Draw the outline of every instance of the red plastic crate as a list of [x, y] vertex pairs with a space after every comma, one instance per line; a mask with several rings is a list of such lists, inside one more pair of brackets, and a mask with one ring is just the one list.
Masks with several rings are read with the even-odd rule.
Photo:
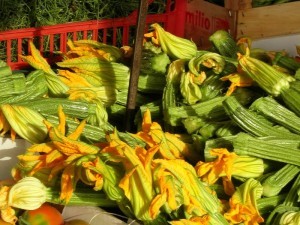
[[[28, 41], [32, 39], [37, 46], [44, 55], [44, 57], [50, 61], [54, 60], [57, 52], [66, 52], [67, 48], [67, 41], [69, 37], [74, 40], [83, 39], [90, 39], [117, 46], [131, 44], [132, 40], [129, 39], [134, 35], [138, 14], [137, 10], [125, 18], [119, 18], [99, 20], [95, 20], [83, 22], [74, 22], [49, 26], [45, 26], [36, 28], [28, 28], [8, 31], [0, 32], [0, 45], [6, 55], [6, 63], [14, 70], [23, 69], [29, 66], [27, 63], [23, 62], [19, 56], [21, 54], [29, 54]], [[174, 34], [182, 37], [184, 36], [185, 16], [186, 0], [167, 0], [165, 12], [161, 14], [149, 14], [146, 19], [147, 28], [152, 23], [160, 23], [168, 31]], [[153, 0], [149, 0], [150, 5]]]

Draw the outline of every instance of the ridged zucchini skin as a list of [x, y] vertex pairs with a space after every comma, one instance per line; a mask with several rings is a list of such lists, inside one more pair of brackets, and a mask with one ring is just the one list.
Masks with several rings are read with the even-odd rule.
[[188, 118], [190, 116], [196, 116], [209, 120], [216, 120], [220, 121], [225, 119], [226, 117], [226, 113], [222, 105], [222, 102], [228, 97], [226, 96], [220, 96], [209, 100], [191, 105], [178, 106], [168, 107], [166, 111], [165, 121], [171, 125], [175, 126], [179, 126], [182, 125], [182, 119]]
[[299, 174], [300, 170], [299, 166], [294, 165], [290, 164], [285, 164], [282, 168], [278, 170], [273, 174], [267, 178], [262, 182], [263, 190], [263, 195], [269, 197], [273, 196], [277, 196], [286, 185], [293, 180], [296, 175]]
[[264, 197], [257, 200], [257, 206], [261, 215], [264, 215], [269, 213], [276, 208], [276, 206], [280, 205], [283, 202], [287, 195], [287, 193], [283, 193], [276, 196], [268, 197]]
[[175, 120], [169, 115], [168, 111], [169, 107], [176, 107], [176, 98], [178, 91], [173, 83], [169, 83], [169, 81], [164, 88], [163, 92], [162, 101], [162, 111], [164, 122], [164, 128], [168, 131], [172, 130], [172, 126], [180, 126], [182, 125], [181, 121], [176, 121], [176, 118]]
[[281, 52], [277, 52], [273, 61], [273, 65], [274, 64], [286, 69], [292, 73], [295, 73], [300, 67], [300, 62], [298, 62], [292, 57], [285, 55]]
[[96, 114], [96, 104], [92, 103], [87, 103], [87, 102], [71, 100], [64, 98], [39, 98], [41, 99], [36, 99], [34, 100], [15, 103], [17, 105], [25, 106], [34, 110], [35, 110], [43, 115], [48, 114], [53, 115], [57, 115], [58, 113], [58, 109], [59, 105], [61, 105], [65, 114], [70, 117], [80, 119], [84, 119], [91, 115]]
[[251, 135], [247, 133], [240, 132], [232, 141], [233, 143], [233, 147], [234, 151], [239, 155], [246, 155], [274, 161], [279, 162], [286, 163], [298, 166], [300, 166], [300, 153], [299, 148], [288, 148], [285, 146], [280, 144], [276, 145], [265, 140], [260, 139]]
[[264, 117], [260, 118], [258, 114], [242, 106], [237, 99], [233, 96], [229, 96], [223, 103], [224, 108], [229, 117], [244, 131], [248, 133], [258, 137], [269, 136], [274, 136], [279, 138], [283, 138], [300, 139], [300, 135], [292, 133], [285, 129], [281, 129], [278, 127], [274, 127], [271, 122], [270, 122]]
[[24, 93], [18, 95], [5, 98], [0, 98], [0, 104], [9, 104], [26, 101], [34, 99], [40, 98], [48, 93], [48, 89], [46, 80], [44, 72], [41, 70], [35, 70], [31, 72], [26, 76], [25, 86], [25, 90], [26, 89]]
[[0, 87], [1, 85], [0, 99], [2, 98], [15, 96], [21, 94], [25, 93], [26, 89], [26, 83], [25, 74], [20, 72], [16, 73], [15, 73], [9, 76], [1, 76], [0, 74]]
[[265, 97], [263, 97], [259, 98], [252, 103], [250, 107], [250, 109], [255, 111], [264, 116], [270, 120], [275, 122], [283, 126], [291, 131], [295, 133], [300, 134], [300, 117], [298, 116], [293, 112], [287, 108], [282, 104], [281, 104], [273, 98], [269, 96]]
[[291, 83], [290, 88], [282, 91], [280, 96], [288, 108], [292, 111], [298, 116], [300, 116], [300, 91], [299, 86], [298, 86], [300, 82], [298, 81], [293, 81], [295, 82]]

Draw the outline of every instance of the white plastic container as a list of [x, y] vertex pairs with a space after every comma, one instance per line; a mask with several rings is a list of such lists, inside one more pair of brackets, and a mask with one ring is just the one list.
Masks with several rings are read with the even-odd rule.
[[19, 138], [14, 141], [13, 142], [11, 138], [1, 137], [0, 138], [0, 180], [2, 180], [11, 178], [11, 174], [10, 172], [13, 167], [18, 161], [17, 156], [24, 153], [27, 148], [31, 145], [30, 143], [23, 139], [19, 139]]
[[[74, 219], [79, 219], [83, 220], [87, 222], [91, 225], [107, 224], [112, 225], [140, 225], [140, 224], [134, 221], [125, 219], [119, 219], [121, 215], [116, 215], [108, 212], [100, 208], [91, 206], [90, 207], [84, 206], [68, 206], [63, 209], [62, 214], [66, 221]], [[128, 222], [123, 222], [126, 221]]]
[[262, 39], [254, 40], [252, 44], [252, 47], [258, 48], [262, 48], [266, 50], [275, 51], [280, 51], [284, 50], [285, 51], [291, 56], [298, 56], [296, 49], [296, 45], [300, 45], [300, 34], [291, 34], [293, 35], [282, 36], [267, 38]]

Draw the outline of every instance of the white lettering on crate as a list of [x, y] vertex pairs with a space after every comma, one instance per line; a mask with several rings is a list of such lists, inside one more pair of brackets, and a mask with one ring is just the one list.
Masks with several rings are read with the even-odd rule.
[[187, 25], [191, 25], [191, 26], [203, 29], [207, 31], [211, 32], [215, 31], [219, 29], [229, 29], [229, 21], [228, 21], [225, 19], [217, 17], [211, 16], [206, 15], [205, 12], [204, 12], [200, 10], [197, 10], [193, 11], [186, 11], [186, 13], [185, 20]]

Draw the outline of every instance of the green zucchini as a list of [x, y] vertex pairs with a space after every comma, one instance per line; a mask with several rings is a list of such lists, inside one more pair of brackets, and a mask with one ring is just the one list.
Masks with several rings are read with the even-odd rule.
[[224, 109], [222, 105], [222, 102], [228, 97], [226, 96], [220, 96], [208, 100], [203, 102], [197, 103], [192, 105], [188, 105], [178, 106], [168, 107], [165, 112], [165, 118], [164, 118], [167, 123], [173, 126], [182, 126], [182, 120], [187, 118], [190, 116], [197, 116], [204, 119], [209, 120], [219, 120], [217, 121], [223, 120], [227, 117]]
[[264, 136], [272, 136], [280, 138], [300, 139], [300, 135], [295, 134], [286, 129], [282, 129], [284, 128], [279, 126], [275, 126], [272, 122], [266, 119], [265, 117], [261, 116], [255, 112], [248, 109], [241, 105], [237, 99], [233, 96], [229, 96], [228, 98], [224, 100], [223, 105], [226, 112], [231, 119], [244, 131], [255, 136], [261, 137]]
[[278, 195], [282, 190], [285, 187], [295, 178], [300, 171], [300, 167], [293, 165], [289, 164], [285, 164], [282, 168], [277, 171], [272, 175], [267, 178], [262, 182], [263, 190], [263, 195], [269, 197]]
[[292, 111], [298, 116], [300, 116], [300, 90], [298, 86], [298, 85], [300, 82], [297, 80], [290, 84], [290, 88], [283, 90], [281, 94], [281, 98], [288, 108]]
[[294, 74], [300, 67], [300, 62], [298, 62], [292, 57], [282, 53], [283, 52], [276, 52], [275, 56], [272, 62], [275, 65], [277, 65], [286, 69], [292, 74]]
[[25, 87], [25, 91], [24, 93], [9, 97], [1, 98], [0, 99], [0, 104], [11, 104], [35, 99], [40, 98], [48, 94], [48, 90], [47, 83], [46, 81], [44, 72], [41, 70], [35, 70], [31, 72], [26, 76]]
[[0, 76], [0, 87], [1, 85], [0, 99], [5, 97], [9, 97], [25, 93], [26, 88], [26, 81], [25, 74], [23, 73], [15, 73], [15, 74], [7, 76]]
[[255, 111], [269, 119], [283, 126], [291, 131], [295, 133], [300, 134], [300, 117], [299, 117], [293, 112], [277, 101], [273, 98], [269, 96], [265, 97], [263, 97], [259, 98], [253, 102], [249, 108], [250, 109]]
[[39, 98], [41, 99], [36, 99], [34, 100], [15, 103], [15, 105], [25, 106], [38, 112], [43, 115], [48, 114], [53, 115], [57, 115], [59, 105], [61, 105], [65, 114], [70, 117], [80, 119], [84, 119], [90, 116], [91, 115], [95, 115], [96, 113], [96, 104], [94, 103], [87, 103], [89, 102], [71, 100], [64, 98]]
[[300, 166], [300, 153], [299, 148], [287, 148], [286, 146], [278, 144], [279, 145], [274, 145], [274, 143], [271, 143], [266, 140], [263, 140], [246, 133], [240, 132], [242, 133], [237, 134], [235, 138], [232, 140], [233, 144], [234, 152], [239, 155], [246, 155], [274, 161], [279, 162], [286, 163], [298, 166]]
[[218, 30], [213, 33], [213, 34], [209, 36], [209, 40], [217, 51], [219, 53], [223, 56], [229, 57], [232, 58], [237, 58], [237, 54], [238, 50], [237, 44], [234, 38], [230, 35], [228, 31], [224, 30]]

